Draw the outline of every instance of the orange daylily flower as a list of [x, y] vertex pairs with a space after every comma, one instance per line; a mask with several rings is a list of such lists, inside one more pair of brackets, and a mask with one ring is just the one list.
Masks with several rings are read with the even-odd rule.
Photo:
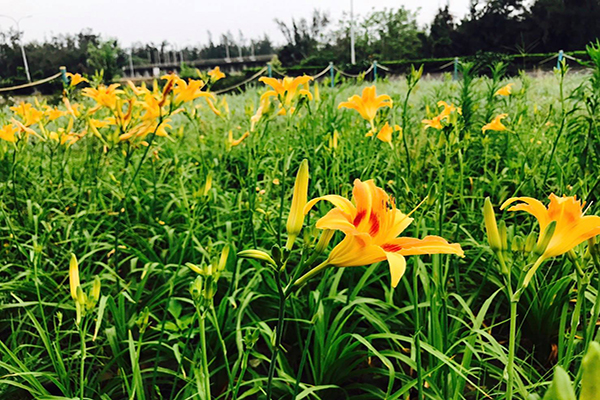
[[21, 118], [24, 126], [28, 127], [39, 122], [43, 117], [45, 113], [34, 108], [32, 104], [24, 102], [22, 102], [18, 105], [9, 108], [16, 114]]
[[57, 108], [47, 107], [45, 111], [45, 114], [51, 122], [67, 114], [67, 112], [59, 109]]
[[514, 84], [515, 83], [510, 83], [499, 89], [495, 92], [495, 95], [500, 96], [509, 96], [511, 93], [512, 89], [511, 89]]
[[425, 126], [425, 129], [430, 128], [430, 127], [439, 130], [443, 129], [443, 125], [441, 124], [442, 118], [441, 114], [431, 119], [423, 119], [422, 122]]
[[79, 105], [76, 103], [72, 105], [68, 99], [69, 98], [63, 97], [63, 103], [64, 103], [67, 110], [72, 116], [77, 117], [78, 117], [80, 113], [79, 113], [78, 109]]
[[299, 77], [285, 77], [281, 79], [262, 77], [258, 80], [273, 88], [261, 95], [261, 100], [271, 97], [277, 97], [280, 101], [283, 108], [288, 109], [292, 106], [292, 102], [299, 96], [305, 96], [312, 100], [312, 95], [308, 89], [299, 89], [299, 86], [307, 84], [310, 81], [314, 79], [307, 75]]
[[230, 147], [233, 147], [238, 145], [251, 134], [247, 131], [238, 139], [233, 139], [233, 132], [230, 130], [228, 134], [228, 143]]
[[438, 107], [444, 107], [444, 108], [440, 114], [441, 119], [449, 118], [449, 117], [451, 113], [456, 111], [457, 113], [462, 115], [462, 111], [460, 107], [456, 107], [453, 103], [449, 104], [447, 102], [443, 101], [439, 101], [437, 104]]
[[82, 90], [83, 95], [91, 98], [95, 100], [98, 104], [98, 105], [106, 107], [110, 109], [115, 109], [117, 105], [118, 94], [124, 93], [122, 92], [124, 91], [116, 89], [121, 85], [117, 84], [112, 84], [107, 87], [107, 86], [101, 84], [96, 88], [89, 87]]
[[344, 108], [353, 109], [359, 112], [362, 117], [369, 122], [373, 130], [375, 130], [374, 120], [379, 109], [383, 107], [387, 107], [392, 108], [393, 103], [389, 95], [376, 95], [376, 88], [374, 84], [373, 86], [364, 88], [362, 92], [362, 96], [354, 95], [349, 98], [348, 101], [340, 103], [338, 109]]
[[213, 83], [223, 78], [225, 78], [225, 74], [221, 71], [219, 65], [212, 70], [208, 72], [208, 74], [210, 77], [211, 82], [213, 82]]
[[[392, 141], [392, 134], [394, 130], [395, 129], [391, 127], [387, 121], [385, 125], [384, 125], [376, 136], [376, 138], [384, 142], [389, 143], [393, 148]], [[373, 136], [373, 129], [366, 134], [367, 138]]]
[[68, 72], [66, 73], [67, 77], [70, 77], [70, 86], [73, 87], [78, 85], [79, 83], [84, 82], [89, 82], [88, 79], [87, 79], [83, 77], [78, 73], [75, 74]]
[[215, 99], [215, 96], [211, 93], [201, 90], [206, 84], [201, 80], [196, 80], [190, 79], [187, 83], [182, 79], [177, 79], [174, 86], [173, 91], [175, 97], [174, 100], [174, 104], [179, 104], [192, 101], [197, 98], [202, 97], [211, 98]]
[[331, 252], [326, 261], [298, 280], [295, 284], [300, 284], [320, 270], [328, 266], [347, 267], [368, 265], [377, 262], [388, 260], [392, 286], [396, 287], [406, 268], [405, 256], [428, 254], [455, 254], [463, 257], [464, 253], [459, 244], [451, 244], [439, 236], [427, 236], [422, 239], [403, 237], [398, 237], [411, 223], [414, 219], [395, 208], [394, 202], [384, 190], [376, 186], [373, 180], [363, 182], [357, 179], [354, 181], [353, 202], [336, 194], [315, 198], [306, 204], [305, 214], [319, 201], [326, 200], [337, 206], [316, 222], [317, 228], [343, 231], [346, 236]]
[[562, 255], [583, 242], [600, 234], [600, 216], [584, 216], [583, 209], [585, 203], [581, 203], [575, 196], [557, 196], [553, 194], [549, 195], [550, 202], [547, 208], [539, 200], [528, 197], [516, 197], [508, 199], [502, 204], [501, 209], [505, 209], [511, 204], [518, 201], [523, 202], [509, 208], [508, 211], [525, 211], [533, 215], [538, 221], [540, 228], [540, 236], [538, 243], [542, 240], [542, 234], [553, 220], [557, 222], [554, 232], [541, 258], [545, 259]]
[[504, 126], [500, 120], [508, 116], [508, 114], [504, 113], [495, 117], [491, 122], [487, 124], [482, 127], [482, 132], [484, 132], [487, 130], [499, 131], [503, 131], [507, 129], [505, 125]]
[[0, 130], [0, 139], [13, 143], [17, 141], [16, 133], [20, 130], [12, 124], [8, 124], [3, 126]]

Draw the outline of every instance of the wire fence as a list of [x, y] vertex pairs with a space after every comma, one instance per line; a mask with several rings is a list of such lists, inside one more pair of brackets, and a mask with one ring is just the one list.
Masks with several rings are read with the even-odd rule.
[[25, 84], [8, 87], [6, 87], [0, 88], [0, 92], [4, 92], [17, 90], [27, 88], [38, 86], [42, 84], [44, 84], [53, 80], [61, 76], [62, 75], [62, 71], [43, 79]]
[[[310, 75], [315, 81], [329, 73], [330, 75], [330, 83], [332, 87], [335, 85], [335, 73], [347, 78], [355, 79], [360, 78], [364, 78], [371, 74], [374, 81], [378, 79], [378, 70], [384, 71], [387, 74], [397, 74], [398, 72], [391, 69], [374, 61], [366, 70], [355, 74], [342, 70], [331, 63], [321, 71], [314, 75]], [[214, 92], [216, 94], [226, 93], [239, 88], [256, 80], [266, 74], [271, 78], [274, 74], [283, 78], [287, 76], [287, 72], [278, 70], [270, 62], [267, 65], [248, 78], [234, 85]], [[64, 67], [61, 67], [60, 72], [43, 79], [25, 84], [0, 88], [0, 92], [6, 92], [35, 87], [49, 82], [61, 76], [62, 74], [63, 82], [67, 83]], [[538, 65], [542, 65], [552, 60], [557, 59], [557, 67], [565, 59], [571, 60], [583, 64], [583, 61], [575, 57], [565, 54], [562, 50], [555, 54], [539, 62]], [[460, 60], [456, 57], [447, 63], [440, 66], [435, 71], [442, 71], [453, 66], [453, 76], [456, 80], [458, 76], [458, 67]]]

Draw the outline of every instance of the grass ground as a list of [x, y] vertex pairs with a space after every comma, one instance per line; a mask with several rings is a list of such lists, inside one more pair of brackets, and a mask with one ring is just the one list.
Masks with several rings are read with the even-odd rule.
[[[366, 136], [371, 126], [354, 111], [336, 106], [372, 83], [344, 83], [332, 89], [321, 83], [319, 98], [297, 104], [294, 115], [263, 114], [248, 137], [238, 144], [230, 142], [250, 130], [264, 86], [226, 97], [230, 112], [217, 103], [222, 116], [215, 116], [203, 98], [187, 104], [170, 120], [169, 139], [150, 133], [143, 140], [109, 141], [115, 127], [100, 129], [101, 142], [80, 114], [68, 132], [89, 132], [72, 146], [36, 139], [0, 143], [0, 244], [0, 391], [6, 399], [39, 398], [235, 399], [250, 398], [452, 399], [517, 398], [543, 394], [557, 364], [579, 380], [581, 357], [597, 334], [596, 323], [600, 309], [598, 262], [593, 243], [576, 247], [570, 256], [555, 257], [543, 264], [515, 303], [509, 296], [528, 270], [527, 237], [537, 240], [538, 226], [532, 216], [498, 209], [507, 198], [526, 195], [544, 201], [552, 193], [585, 199], [588, 215], [599, 214], [599, 141], [594, 74], [475, 78], [466, 70], [461, 81], [419, 81], [407, 98], [408, 80], [376, 83], [378, 93], [390, 94], [394, 107], [380, 109], [375, 123], [379, 129], [387, 121], [404, 129], [393, 133], [391, 144]], [[326, 250], [307, 265], [320, 235], [314, 222], [333, 207], [321, 201], [309, 215], [290, 255], [284, 248], [294, 180], [302, 160], [307, 158], [310, 172], [308, 199], [335, 193], [350, 198], [354, 179], [372, 180], [394, 198], [397, 207], [415, 219], [402, 236], [438, 235], [461, 245], [466, 257], [443, 255], [408, 256], [406, 272], [394, 290], [386, 262], [346, 268], [331, 267], [281, 298], [281, 288], [321, 261], [345, 235], [336, 232]], [[509, 248], [502, 251], [511, 271], [505, 272], [487, 241], [482, 209], [489, 196], [497, 219], [506, 223]], [[421, 121], [438, 115], [440, 100], [462, 107], [461, 113], [445, 121], [443, 129], [425, 128]], [[236, 257], [237, 251], [262, 249], [284, 268], [278, 272], [260, 259]], [[77, 258], [81, 289], [70, 295], [69, 267], [72, 254]], [[482, 127], [503, 112], [506, 131], [482, 131]], [[96, 104], [74, 90], [69, 98], [88, 110]], [[46, 125], [46, 133], [67, 125], [69, 116]], [[515, 83], [509, 96], [493, 95], [506, 83]], [[99, 294], [93, 291], [96, 276], [102, 284]], [[5, 108], [2, 118], [8, 124], [12, 112]], [[511, 338], [511, 321], [515, 322], [516, 336]], [[515, 343], [512, 361], [509, 343]]]

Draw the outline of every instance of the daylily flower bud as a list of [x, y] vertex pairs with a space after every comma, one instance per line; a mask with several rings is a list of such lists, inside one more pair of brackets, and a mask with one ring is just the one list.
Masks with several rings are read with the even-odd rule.
[[553, 220], [546, 228], [539, 240], [537, 245], [534, 250], [534, 254], [543, 255], [547, 248], [553, 235], [556, 228], [557, 222]]
[[511, 242], [511, 250], [514, 252], [522, 252], [524, 249], [524, 242], [521, 236], [515, 236]]
[[217, 267], [218, 272], [225, 270], [228, 260], [230, 251], [230, 247], [227, 245], [223, 248]]
[[190, 287], [190, 293], [194, 301], [198, 301], [202, 296], [203, 286], [203, 281], [202, 276], [198, 275], [196, 278], [192, 283]]
[[535, 232], [531, 232], [527, 237], [525, 241], [525, 246], [524, 251], [527, 252], [532, 252], [536, 244], [536, 242], [537, 238]]
[[95, 306], [99, 299], [100, 298], [101, 284], [100, 278], [96, 275], [93, 284], [91, 292], [91, 299], [93, 303], [92, 309]]
[[301, 164], [297, 174], [294, 189], [291, 208], [286, 227], [288, 235], [288, 239], [286, 243], [286, 249], [291, 250], [295, 240], [302, 228], [304, 220], [304, 208], [307, 203], [309, 174], [309, 169], [308, 160], [304, 159]]
[[75, 255], [72, 253], [69, 266], [69, 272], [70, 292], [73, 299], [77, 301], [77, 289], [80, 285], [78, 261]]
[[573, 389], [572, 383], [568, 374], [562, 367], [558, 366], [555, 370], [554, 377], [548, 391], [544, 397], [544, 399], [576, 399], [575, 393]]
[[212, 186], [212, 172], [209, 172], [206, 178], [206, 180], [204, 185], [201, 191], [202, 196], [207, 196]]
[[600, 345], [596, 342], [592, 341], [589, 346], [587, 353], [583, 358], [581, 367], [583, 371], [582, 375], [580, 400], [592, 400], [597, 399], [598, 393], [600, 393]]
[[500, 242], [501, 246], [500, 250], [505, 251], [509, 250], [508, 249], [507, 230], [506, 224], [504, 220], [501, 220], [498, 226], [498, 230], [500, 238]]
[[315, 252], [319, 254], [325, 251], [326, 250], [329, 243], [335, 233], [335, 230], [329, 229], [324, 229], [322, 232], [320, 237], [315, 247]]
[[268, 263], [272, 266], [277, 267], [277, 265], [273, 259], [266, 252], [258, 250], [253, 249], [251, 250], [244, 250], [237, 253], [238, 257], [243, 258], [249, 258], [267, 262]]
[[484, 202], [484, 207], [483, 211], [486, 231], [489, 245], [494, 252], [500, 251], [502, 247], [501, 239], [500, 236], [493, 207], [489, 198], [487, 196]]
[[200, 275], [205, 275], [206, 271], [203, 269], [202, 269], [196, 265], [188, 262], [187, 264], [186, 262], [186, 266], [188, 266], [191, 270]]

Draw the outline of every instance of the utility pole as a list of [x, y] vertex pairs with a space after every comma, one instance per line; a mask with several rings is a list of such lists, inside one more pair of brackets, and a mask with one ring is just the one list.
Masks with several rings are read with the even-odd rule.
[[134, 77], [134, 71], [132, 57], [132, 50], [133, 52], [132, 46], [129, 50], [129, 58], [130, 76], [133, 77]]
[[351, 50], [350, 48], [351, 55], [350, 53], [351, 63], [353, 66], [356, 62], [355, 51], [355, 47], [354, 26], [354, 19], [353, 4], [353, 0], [350, 0], [350, 17], [351, 21], [350, 30], [350, 44]]
[[27, 78], [29, 83], [32, 83], [30, 74], [26, 55], [25, 50], [23, 45], [23, 41], [21, 35], [20, 26], [19, 24], [21, 20], [32, 17], [31, 15], [26, 16], [19, 19], [18, 20], [10, 16], [6, 15], [0, 15], [0, 17], [3, 17], [11, 19], [15, 24], [17, 29], [17, 33], [19, 37], [19, 43], [23, 60], [24, 65]]

